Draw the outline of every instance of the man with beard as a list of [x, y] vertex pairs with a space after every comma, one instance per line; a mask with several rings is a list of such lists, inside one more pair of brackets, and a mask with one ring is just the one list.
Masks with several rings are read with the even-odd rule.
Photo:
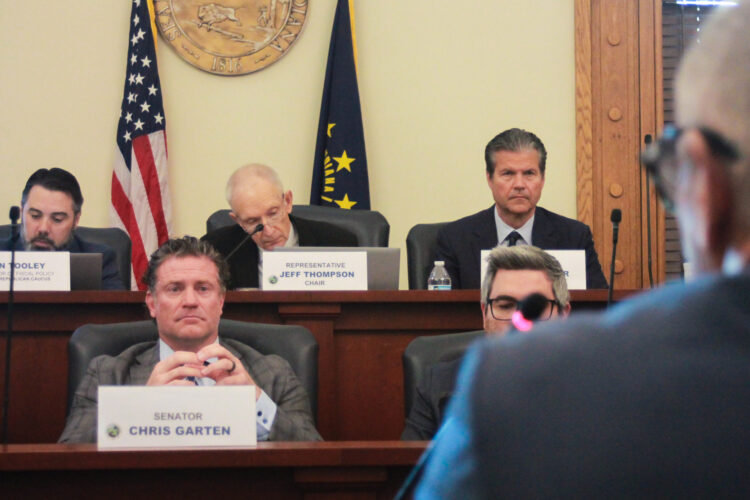
[[[30, 176], [22, 193], [21, 206], [22, 210], [21, 235], [14, 246], [15, 250], [36, 251], [68, 251], [74, 253], [102, 253], [102, 289], [121, 290], [125, 288], [119, 274], [114, 250], [104, 245], [86, 241], [75, 235], [74, 230], [79, 222], [83, 200], [79, 184], [72, 174], [60, 168], [38, 169]], [[9, 238], [0, 241], [0, 250], [11, 250], [11, 242]]]

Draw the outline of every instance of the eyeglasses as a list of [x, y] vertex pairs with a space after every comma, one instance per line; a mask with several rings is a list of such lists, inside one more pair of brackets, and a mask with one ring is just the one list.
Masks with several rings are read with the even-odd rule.
[[269, 214], [262, 217], [257, 217], [244, 220], [238, 220], [238, 224], [247, 232], [252, 232], [259, 223], [269, 227], [277, 226], [283, 219], [286, 214], [286, 201], [282, 194], [282, 202], [280, 206], [271, 209]]
[[[514, 312], [518, 309], [519, 301], [513, 297], [502, 295], [494, 298], [488, 298], [486, 302], [487, 306], [493, 318], [502, 321], [511, 321]], [[556, 300], [547, 299], [547, 303], [545, 308], [537, 319], [543, 321], [549, 320], [552, 316], [555, 307], [560, 307]]]
[[[662, 136], [654, 143], [648, 146], [641, 154], [641, 162], [653, 180], [658, 194], [667, 210], [673, 213], [674, 209], [674, 198], [679, 170], [676, 148], [677, 141], [684, 130], [668, 124], [664, 129]], [[729, 164], [739, 159], [740, 155], [736, 147], [729, 141], [716, 132], [704, 127], [696, 128], [704, 137], [713, 155], [719, 157]]]

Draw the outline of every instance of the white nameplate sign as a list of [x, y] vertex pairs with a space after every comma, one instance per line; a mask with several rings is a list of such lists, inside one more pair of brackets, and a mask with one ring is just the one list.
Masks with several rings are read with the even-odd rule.
[[193, 387], [175, 386], [100, 386], [98, 390], [98, 418], [97, 441], [99, 450], [161, 448], [244, 447], [257, 445], [255, 409], [255, 386], [197, 386]]
[[[16, 251], [15, 256], [14, 289], [20, 291], [69, 291], [71, 286], [70, 271], [70, 253], [65, 251]], [[7, 291], [9, 287], [11, 252], [3, 250], [0, 254], [0, 290]]]
[[366, 251], [318, 252], [312, 250], [295, 252], [278, 252], [268, 251], [263, 253], [261, 289], [290, 291], [295, 290], [367, 290], [368, 277], [367, 272], [367, 255]]
[[[544, 250], [557, 259], [564, 271], [568, 289], [573, 290], [586, 289], [586, 275], [585, 250]], [[480, 284], [486, 272], [487, 266], [487, 260], [490, 250], [481, 250], [481, 265]]]

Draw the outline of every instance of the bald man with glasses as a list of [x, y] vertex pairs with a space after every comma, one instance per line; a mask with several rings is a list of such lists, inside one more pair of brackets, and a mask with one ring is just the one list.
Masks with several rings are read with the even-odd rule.
[[283, 186], [276, 172], [266, 165], [251, 164], [239, 168], [229, 178], [226, 189], [226, 198], [231, 208], [230, 216], [237, 224], [218, 229], [203, 236], [228, 261], [231, 276], [229, 285], [230, 289], [259, 287], [263, 252], [280, 247], [319, 247], [323, 246], [342, 247], [357, 247], [359, 242], [354, 234], [330, 224], [292, 216], [293, 198], [291, 190], [284, 191]]
[[[481, 287], [481, 307], [485, 333], [489, 336], [504, 336], [511, 328], [511, 321], [520, 301], [532, 294], [539, 293], [547, 299], [547, 304], [537, 320], [545, 321], [559, 317], [567, 317], [570, 311], [569, 294], [563, 269], [557, 260], [549, 254], [534, 246], [521, 245], [511, 247], [499, 246], [492, 250], [488, 257], [488, 265]], [[428, 369], [423, 382], [417, 388], [414, 402], [401, 437], [402, 440], [429, 440], [434, 436], [443, 419], [443, 415], [454, 388], [456, 377], [460, 367], [461, 359], [437, 363]]]

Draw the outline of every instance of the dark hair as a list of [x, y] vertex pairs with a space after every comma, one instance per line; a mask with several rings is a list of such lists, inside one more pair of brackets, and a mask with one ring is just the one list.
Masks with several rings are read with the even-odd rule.
[[534, 150], [538, 152], [539, 156], [539, 167], [542, 177], [544, 177], [546, 165], [547, 152], [543, 143], [535, 134], [519, 128], [512, 128], [502, 132], [494, 137], [486, 146], [485, 151], [486, 172], [491, 176], [494, 174], [495, 166], [493, 157], [495, 152], [501, 151], [518, 152], [529, 150]]
[[43, 168], [34, 172], [29, 178], [22, 193], [21, 203], [25, 206], [30, 190], [35, 186], [40, 186], [48, 190], [63, 192], [71, 196], [73, 203], [73, 210], [75, 214], [80, 213], [83, 202], [83, 198], [79, 184], [75, 177], [66, 170], [58, 168], [53, 168], [49, 169]]
[[212, 261], [217, 267], [219, 284], [222, 290], [225, 291], [230, 277], [228, 267], [224, 258], [213, 247], [209, 242], [200, 240], [191, 236], [184, 236], [184, 237], [170, 239], [162, 245], [151, 255], [148, 267], [142, 278], [142, 282], [147, 285], [148, 289], [153, 293], [155, 292], [158, 268], [169, 258], [194, 257], [206, 257]]

